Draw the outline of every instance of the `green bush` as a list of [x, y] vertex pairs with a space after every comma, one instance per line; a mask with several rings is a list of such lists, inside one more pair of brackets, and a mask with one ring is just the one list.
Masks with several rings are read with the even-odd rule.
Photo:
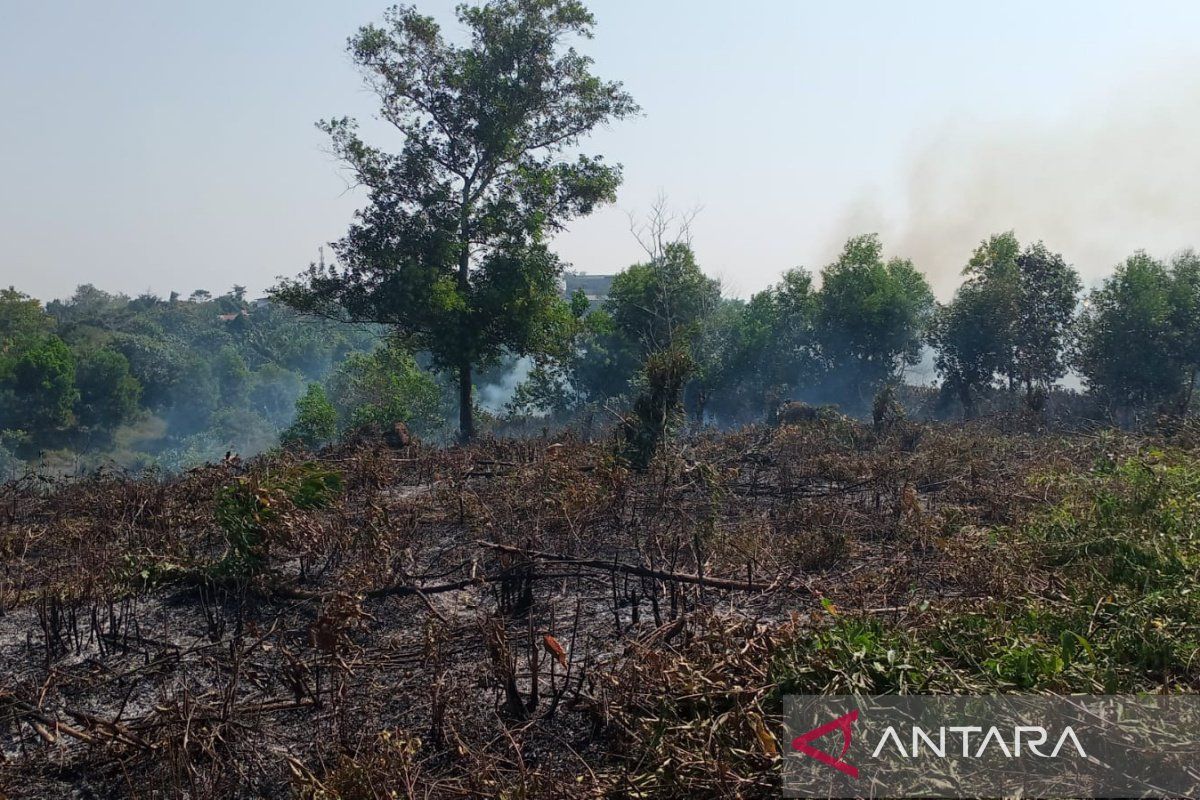
[[330, 394], [341, 428], [345, 431], [371, 426], [386, 430], [397, 422], [403, 422], [415, 433], [429, 433], [440, 425], [444, 417], [441, 390], [435, 380], [417, 364], [412, 354], [401, 343], [390, 341], [370, 354], [355, 354], [348, 357], [329, 379]]
[[296, 402], [296, 416], [293, 422], [280, 436], [280, 442], [286, 446], [299, 446], [314, 449], [332, 440], [337, 434], [337, 412], [329, 400], [323, 388], [318, 384], [310, 384], [306, 392]]
[[837, 618], [830, 626], [820, 628], [792, 641], [778, 653], [772, 668], [772, 677], [782, 693], [813, 694], [910, 694], [932, 689], [939, 668], [931, 650], [902, 630], [874, 619]]
[[242, 574], [254, 574], [264, 571], [268, 566], [271, 546], [282, 533], [280, 526], [289, 511], [325, 508], [332, 504], [343, 489], [342, 475], [312, 462], [306, 462], [240, 478], [235, 483], [222, 489], [217, 498], [215, 518], [225, 535], [229, 550], [220, 565], [221, 571]]
[[997, 542], [997, 557], [1027, 560], [1030, 573], [1053, 577], [1048, 595], [991, 602], [979, 609], [951, 612], [934, 621], [931, 614], [903, 625], [867, 618], [833, 616], [830, 621], [802, 633], [778, 651], [772, 674], [783, 692], [824, 693], [989, 693], [993, 692], [1134, 693], [1178, 685], [1195, 686], [1200, 677], [1200, 491], [1200, 462], [1187, 452], [1154, 452], [1140, 457], [1100, 464], [1089, 473], [1043, 476], [1037, 481], [1064, 498]]
[[636, 469], [643, 470], [647, 468], [681, 411], [684, 387], [694, 368], [694, 362], [686, 351], [673, 349], [651, 354], [647, 359], [641, 381], [642, 386], [634, 402], [632, 413], [626, 416], [621, 426], [621, 456]]

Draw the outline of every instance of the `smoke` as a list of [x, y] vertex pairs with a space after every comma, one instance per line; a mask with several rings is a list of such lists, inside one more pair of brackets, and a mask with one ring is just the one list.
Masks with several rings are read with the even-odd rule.
[[1137, 248], [1164, 257], [1186, 246], [1200, 245], [1200, 77], [1195, 64], [1191, 69], [1163, 75], [1066, 110], [1055, 122], [977, 126], [953, 123], [918, 146], [903, 182], [898, 210], [884, 207], [867, 197], [854, 204], [844, 213], [837, 244], [857, 232], [880, 231], [888, 252], [910, 258], [926, 273], [938, 297], [948, 298], [961, 281], [960, 273], [975, 246], [990, 234], [1013, 229], [1023, 243], [1042, 240], [1076, 266], [1086, 285], [1094, 285]]
[[500, 375], [497, 382], [480, 385], [477, 391], [477, 401], [479, 406], [492, 413], [501, 413], [506, 405], [513, 397], [518, 387], [527, 380], [534, 364], [529, 357], [522, 357], [515, 361], [511, 368]]

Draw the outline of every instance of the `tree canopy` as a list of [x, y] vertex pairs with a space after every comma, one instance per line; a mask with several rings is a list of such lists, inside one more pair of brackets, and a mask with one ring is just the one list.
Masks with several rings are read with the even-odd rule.
[[814, 322], [814, 336], [824, 362], [826, 391], [852, 399], [854, 405], [865, 406], [884, 383], [896, 379], [902, 366], [919, 363], [924, 332], [934, 310], [934, 298], [925, 278], [908, 259], [896, 258], [884, 261], [882, 243], [877, 235], [870, 234], [849, 239], [837, 260], [823, 270], [817, 311]]
[[1010, 387], [1024, 387], [1027, 406], [1036, 407], [1054, 382], [1067, 371], [1064, 355], [1076, 309], [1080, 283], [1075, 270], [1040, 242], [1021, 249], [1017, 238], [1012, 231], [990, 237], [978, 246], [963, 272], [965, 279], [951, 303], [938, 310], [930, 330], [930, 343], [937, 349], [936, 367], [945, 380], [945, 387], [958, 396], [967, 415], [972, 414], [977, 396], [990, 388], [997, 378], [1007, 381]]
[[1180, 255], [1169, 265], [1140, 251], [1118, 266], [1102, 287], [1089, 296], [1079, 322], [1075, 363], [1090, 389], [1114, 407], [1125, 412], [1146, 406], [1162, 408], [1169, 404], [1185, 411], [1190, 403], [1197, 372], [1197, 319], [1195, 312], [1200, 296], [1197, 258], [1191, 250]]
[[598, 157], [565, 153], [598, 125], [635, 114], [639, 108], [618, 83], [603, 81], [591, 72], [592, 60], [571, 46], [571, 39], [591, 38], [595, 20], [579, 0], [496, 0], [480, 6], [459, 6], [457, 18], [467, 33], [463, 45], [447, 41], [435, 20], [403, 5], [390, 10], [382, 25], [366, 25], [349, 40], [349, 52], [380, 101], [380, 116], [402, 135], [401, 151], [393, 154], [364, 142], [353, 119], [343, 118], [322, 122], [336, 153], [368, 193], [368, 202], [345, 237], [334, 245], [338, 263], [312, 266], [303, 276], [279, 285], [275, 296], [299, 310], [340, 318], [389, 324], [420, 350], [429, 352], [436, 367], [457, 372], [460, 398], [460, 432], [465, 439], [473, 434], [472, 369], [508, 351], [519, 354], [544, 352], [571, 315], [556, 293], [562, 263], [547, 249], [546, 236], [615, 197], [621, 170]]
[[45, 305], [14, 290], [0, 291], [0, 447], [58, 470], [112, 461], [133, 468], [156, 463], [171, 467], [188, 466], [235, 451], [250, 455], [275, 444], [278, 433], [292, 421], [296, 400], [307, 382], [322, 380], [351, 353], [375, 348], [380, 331], [302, 318], [293, 311], [260, 301], [250, 302], [236, 293], [192, 292], [195, 301], [165, 300], [147, 295], [131, 298], [83, 285], [70, 298]]

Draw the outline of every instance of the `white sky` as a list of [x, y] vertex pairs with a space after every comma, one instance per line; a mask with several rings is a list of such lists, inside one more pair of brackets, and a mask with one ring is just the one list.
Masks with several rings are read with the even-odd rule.
[[[693, 230], [700, 263], [742, 296], [765, 286], [790, 266], [820, 267], [848, 235], [877, 229], [891, 253], [913, 257], [945, 297], [976, 240], [1014, 226], [1023, 239], [1043, 238], [1074, 261], [1090, 283], [1136, 247], [1164, 255], [1200, 239], [1200, 4], [1189, 2], [801, 2], [797, 0], [593, 0], [598, 37], [585, 45], [602, 77], [623, 80], [646, 114], [593, 137], [585, 149], [624, 164], [627, 178], [617, 205], [577, 224], [557, 242], [560, 253], [584, 272], [615, 272], [640, 257], [625, 215], [645, 210], [661, 190], [680, 208], [703, 206]], [[360, 0], [213, 0], [209, 2], [0, 0], [0, 281], [45, 299], [63, 296], [85, 281], [115, 292], [221, 290], [240, 282], [256, 293], [315, 259], [320, 245], [340, 236], [361, 198], [347, 188], [313, 121], [343, 114], [369, 118], [374, 107], [344, 52], [344, 40], [358, 25], [379, 19], [385, 3]], [[418, 0], [419, 7], [454, 25], [447, 0]]]

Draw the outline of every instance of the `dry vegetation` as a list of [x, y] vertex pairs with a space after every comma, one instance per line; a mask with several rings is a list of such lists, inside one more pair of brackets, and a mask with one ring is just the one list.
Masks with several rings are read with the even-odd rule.
[[1115, 434], [1001, 433], [994, 427], [896, 425], [888, 432], [836, 419], [690, 439], [639, 473], [619, 465], [611, 444], [558, 440], [498, 441], [442, 450], [361, 442], [323, 453], [314, 464], [280, 456], [213, 466], [161, 481], [106, 474], [54, 484], [30, 478], [0, 488], [0, 794], [15, 797], [433, 797], [762, 796], [777, 793], [779, 695], [786, 691], [884, 692], [1194, 690], [1200, 688], [1195, 585], [1199, 479], [1185, 434], [1166, 442]]

